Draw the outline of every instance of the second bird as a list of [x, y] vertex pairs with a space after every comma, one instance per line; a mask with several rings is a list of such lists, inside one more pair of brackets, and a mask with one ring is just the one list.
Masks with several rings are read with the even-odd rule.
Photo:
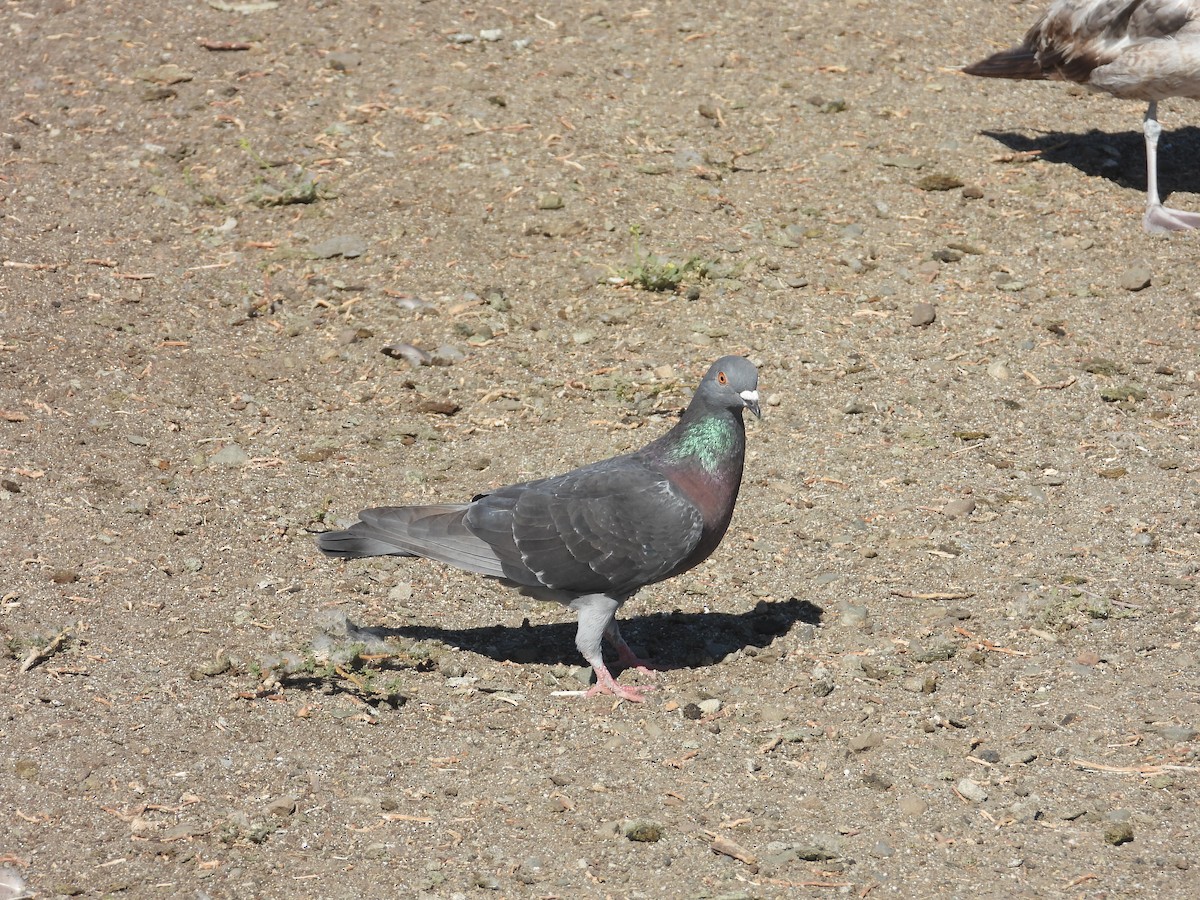
[[1157, 146], [1162, 130], [1157, 117], [1157, 102], [1174, 97], [1200, 99], [1200, 0], [1056, 0], [1027, 33], [1022, 43], [964, 68], [966, 74], [995, 78], [1073, 81], [1120, 98], [1148, 101], [1143, 123], [1147, 170], [1147, 204], [1143, 222], [1145, 230], [1152, 233], [1200, 228], [1200, 213], [1175, 210], [1161, 203], [1157, 181]]

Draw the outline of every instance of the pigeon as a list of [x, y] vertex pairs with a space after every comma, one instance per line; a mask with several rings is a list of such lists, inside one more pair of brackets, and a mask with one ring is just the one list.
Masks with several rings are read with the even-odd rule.
[[595, 672], [596, 682], [585, 695], [609, 694], [632, 702], [645, 699], [637, 688], [617, 683], [604, 663], [600, 642], [606, 637], [624, 665], [647, 673], [653, 670], [633, 652], [621, 636], [615, 614], [624, 602], [645, 586], [679, 575], [706, 560], [718, 546], [730, 523], [741, 484], [745, 451], [744, 409], [761, 418], [755, 365], [742, 356], [726, 356], [716, 361], [704, 375], [680, 420], [665, 434], [640, 449], [554, 476], [507, 486], [475, 497], [468, 503], [366, 509], [349, 529], [318, 534], [318, 549], [329, 557], [352, 558], [388, 555], [422, 557], [497, 580], [535, 598], [562, 603], [578, 613], [576, 647]]
[[1144, 229], [1151, 234], [1200, 228], [1200, 213], [1180, 211], [1164, 206], [1159, 197], [1157, 179], [1157, 144], [1162, 131], [1157, 115], [1158, 101], [1173, 97], [1200, 99], [1200, 0], [1056, 0], [1031, 28], [1020, 45], [998, 53], [962, 69], [973, 76], [1016, 79], [1073, 81], [1120, 98], [1148, 101], [1143, 123], [1147, 169], [1147, 206], [1143, 221]]

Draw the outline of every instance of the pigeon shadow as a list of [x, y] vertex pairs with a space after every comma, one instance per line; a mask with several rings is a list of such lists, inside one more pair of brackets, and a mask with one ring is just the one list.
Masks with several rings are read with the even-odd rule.
[[[752, 610], [737, 614], [717, 612], [689, 613], [678, 611], [620, 618], [622, 635], [638, 651], [665, 668], [698, 668], [714, 664], [737, 651], [752, 647], [764, 649], [798, 623], [819, 626], [824, 610], [808, 601], [793, 598], [780, 602], [759, 601]], [[492, 626], [458, 629], [422, 625], [369, 629], [380, 637], [397, 636], [413, 640], [434, 640], [502, 662], [551, 665], [559, 664], [580, 665], [584, 663], [574, 645], [576, 621], [533, 626], [527, 620], [519, 627]], [[612, 661], [616, 654], [606, 647], [606, 658]]]
[[[1146, 191], [1146, 166], [1144, 136], [1141, 130], [1112, 133], [1093, 129], [1083, 134], [1063, 132], [1040, 132], [1031, 137], [1029, 133], [1007, 132], [984, 130], [979, 133], [999, 142], [1015, 152], [1024, 153], [1036, 152], [1045, 162], [1070, 165], [1089, 176], [1105, 178], [1124, 187]], [[1164, 128], [1158, 147], [1159, 187], [1164, 198], [1172, 192], [1200, 193], [1200, 167], [1195, 166], [1195, 160], [1200, 157], [1200, 127], [1186, 126], [1173, 129]]]

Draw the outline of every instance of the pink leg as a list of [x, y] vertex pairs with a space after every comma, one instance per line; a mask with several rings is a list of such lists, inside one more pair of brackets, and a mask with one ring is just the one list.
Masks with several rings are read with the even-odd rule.
[[580, 615], [575, 643], [581, 654], [592, 667], [598, 682], [587, 691], [586, 696], [590, 697], [600, 694], [607, 694], [635, 702], [643, 702], [642, 690], [617, 684], [604, 663], [601, 648], [602, 637], [607, 637], [615, 646], [623, 662], [642, 671], [650, 671], [642, 661], [636, 657], [622, 638], [615, 621], [615, 614], [620, 605], [618, 601], [604, 594], [591, 594], [576, 598], [570, 605]]

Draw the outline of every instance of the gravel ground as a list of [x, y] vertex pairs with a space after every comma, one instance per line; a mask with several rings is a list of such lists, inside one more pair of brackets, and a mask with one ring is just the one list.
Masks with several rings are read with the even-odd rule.
[[[1198, 673], [1200, 238], [1144, 236], [1141, 107], [1055, 85], [973, 81], [954, 69], [1017, 39], [1035, 16], [1034, 4], [682, 2], [473, 6], [450, 3], [9, 3], [3, 5], [5, 80], [0, 190], [0, 688], [0, 896], [161, 897], [1193, 897], [1200, 894], [1200, 677]], [[584, 686], [570, 614], [427, 562], [322, 560], [311, 536], [370, 505], [455, 499], [634, 448], [666, 430], [708, 362], [742, 352], [760, 364], [765, 418], [750, 422], [746, 481], [730, 535], [706, 565], [636, 596], [623, 610], [631, 644], [672, 667], [644, 705], [558, 695]], [[1196, 105], [1165, 103], [1162, 184], [1178, 207], [1200, 209]]]

